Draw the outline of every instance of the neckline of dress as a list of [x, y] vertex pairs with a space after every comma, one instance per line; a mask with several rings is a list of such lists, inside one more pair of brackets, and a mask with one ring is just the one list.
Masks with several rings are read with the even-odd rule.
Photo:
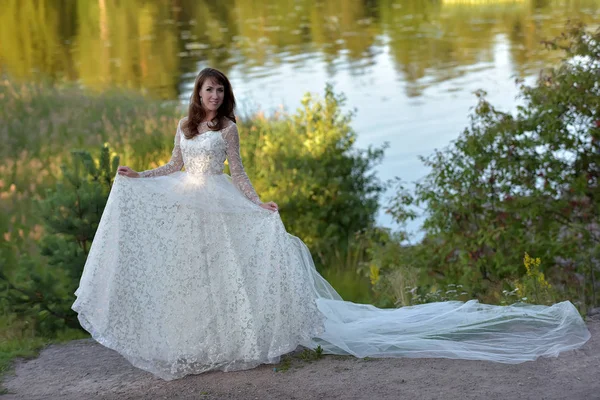
[[[198, 132], [199, 132], [197, 136], [201, 136], [205, 134], [210, 132], [214, 132], [214, 130], [210, 129], [210, 128], [208, 123], [212, 121], [203, 121], [198, 125]], [[205, 126], [209, 129], [208, 129], [204, 131], [201, 131], [201, 127], [202, 127]]]
[[[199, 135], [203, 135], [203, 134], [211, 131], [215, 132], [220, 131], [218, 132], [222, 131], [230, 126], [231, 125], [225, 125], [227, 126], [223, 126], [220, 130], [217, 130], [209, 129], [205, 131], [199, 133]], [[198, 129], [200, 132], [200, 128], [201, 126], [205, 126], [209, 127], [208, 123], [212, 121], [203, 121], [198, 125]]]
[[[198, 135], [195, 135], [198, 137], [203, 136], [212, 132], [222, 132], [225, 128], [226, 127], [222, 127], [220, 130], [216, 130], [210, 129], [207, 122], [201, 122], [198, 126]], [[205, 130], [202, 129], [205, 125], [207, 129]]]

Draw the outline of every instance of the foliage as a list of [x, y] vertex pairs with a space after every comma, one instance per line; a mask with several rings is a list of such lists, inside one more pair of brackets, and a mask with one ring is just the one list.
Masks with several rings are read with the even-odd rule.
[[513, 302], [526, 302], [536, 304], [551, 304], [557, 296], [553, 287], [546, 279], [544, 273], [540, 270], [541, 262], [541, 258], [531, 258], [528, 253], [524, 254], [523, 262], [527, 273], [513, 283], [514, 290], [503, 290], [504, 299], [500, 302], [503, 304], [509, 304]]
[[406, 237], [401, 233], [391, 234], [385, 230], [373, 230], [369, 232], [368, 260], [361, 269], [364, 275], [368, 274], [371, 281], [373, 297], [373, 303], [381, 307], [394, 307], [407, 306], [438, 301], [457, 300], [466, 300], [470, 298], [470, 294], [464, 291], [463, 285], [450, 283], [446, 284], [439, 282], [437, 278], [430, 275], [428, 271], [419, 267], [418, 247], [402, 244], [402, 238]]
[[70, 307], [74, 300], [73, 294], [79, 281], [86, 257], [102, 214], [119, 160], [110, 150], [108, 146], [104, 145], [96, 162], [88, 151], [72, 151], [72, 163], [62, 166], [63, 176], [55, 189], [48, 190], [45, 198], [38, 203], [38, 210], [44, 222], [45, 234], [40, 244], [42, 260], [32, 257], [24, 257], [18, 265], [11, 267], [7, 265], [0, 272], [0, 299], [10, 311], [26, 317], [34, 317], [35, 327], [40, 333], [49, 334], [66, 327], [77, 328], [79, 325]]
[[324, 355], [322, 346], [318, 345], [315, 349], [304, 348], [302, 351], [284, 355], [282, 358], [280, 363], [275, 367], [273, 369], [274, 372], [285, 372], [289, 370], [292, 366], [293, 361], [301, 361], [310, 363], [322, 359]]
[[371, 286], [372, 298], [370, 302], [381, 307], [390, 307], [405, 304], [405, 288], [416, 284], [418, 274], [416, 268], [410, 264], [410, 248], [401, 245], [401, 236], [386, 229], [377, 227], [363, 231], [356, 239], [361, 243], [366, 252], [361, 261], [357, 266], [358, 272], [370, 282]]
[[323, 98], [319, 99], [307, 94], [302, 101], [302, 106], [293, 114], [279, 114], [270, 119], [258, 117], [242, 121], [242, 157], [249, 174], [263, 201], [276, 200], [287, 229], [304, 240], [321, 266], [326, 266], [330, 260], [346, 256], [350, 241], [355, 233], [373, 226], [380, 194], [386, 186], [376, 178], [373, 168], [382, 159], [385, 148], [355, 149], [356, 134], [350, 126], [352, 113], [342, 113], [345, 98], [334, 93], [331, 86], [327, 86]]
[[323, 348], [319, 345], [314, 349], [303, 349], [303, 351], [299, 354], [299, 358], [303, 360], [308, 362], [317, 360], [322, 358], [323, 356]]
[[565, 58], [559, 66], [542, 72], [535, 86], [521, 85], [522, 105], [512, 114], [498, 110], [485, 100], [484, 93], [478, 92], [479, 102], [472, 115], [470, 125], [450, 147], [422, 160], [431, 171], [425, 179], [417, 183], [414, 193], [407, 192], [402, 185], [387, 209], [400, 223], [415, 218], [415, 207], [426, 207], [424, 227], [426, 237], [413, 249], [411, 263], [426, 271], [441, 284], [462, 284], [473, 295], [490, 302], [499, 302], [503, 282], [526, 274], [526, 270], [519, 266], [521, 255], [528, 251], [538, 254], [547, 261], [541, 270], [562, 294], [588, 305], [598, 304], [595, 295], [599, 271], [600, 221], [600, 84], [600, 30], [588, 33], [582, 25], [572, 25], [564, 35], [547, 43], [548, 47], [565, 51]]
[[[546, 280], [544, 274], [540, 269], [541, 262], [541, 258], [531, 258], [526, 252], [523, 260], [526, 269], [526, 273], [522, 280], [523, 282], [516, 285], [525, 296], [531, 293], [530, 297], [538, 304], [545, 303], [549, 303], [553, 300], [549, 294], [551, 286]], [[521, 299], [524, 300], [528, 300], [528, 296]]]

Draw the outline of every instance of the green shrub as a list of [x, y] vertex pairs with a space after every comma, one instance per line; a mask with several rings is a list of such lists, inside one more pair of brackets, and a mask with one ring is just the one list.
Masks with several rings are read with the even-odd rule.
[[274, 200], [279, 206], [283, 221], [289, 231], [303, 239], [307, 244], [320, 267], [327, 267], [348, 252], [348, 245], [355, 233], [374, 226], [380, 195], [386, 186], [375, 176], [373, 168], [382, 160], [385, 147], [362, 150], [355, 147], [356, 134], [350, 126], [352, 113], [342, 113], [346, 98], [334, 93], [331, 86], [327, 86], [322, 100], [307, 93], [300, 108], [293, 114], [281, 113], [267, 119], [259, 116], [241, 120], [242, 155], [246, 169], [263, 201]]
[[462, 284], [471, 295], [493, 303], [501, 301], [504, 284], [527, 274], [520, 257], [527, 251], [539, 255], [545, 262], [541, 270], [557, 290], [554, 301], [567, 297], [584, 307], [598, 304], [596, 293], [599, 274], [600, 224], [600, 87], [597, 82], [600, 75], [600, 30], [590, 32], [580, 25], [570, 27], [564, 35], [546, 44], [550, 47], [564, 49], [565, 57], [561, 64], [542, 73], [534, 86], [521, 85], [522, 104], [513, 114], [497, 110], [478, 92], [479, 102], [472, 115], [469, 127], [448, 147], [422, 159], [431, 172], [418, 184], [413, 194], [401, 187], [387, 209], [401, 223], [415, 217], [415, 207], [426, 207], [424, 227], [426, 237], [413, 249], [410, 263], [430, 275], [428, 286]]

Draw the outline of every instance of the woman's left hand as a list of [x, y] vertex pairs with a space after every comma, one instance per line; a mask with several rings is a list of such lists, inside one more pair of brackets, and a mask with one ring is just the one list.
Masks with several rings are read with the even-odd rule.
[[277, 211], [278, 209], [278, 208], [277, 204], [271, 201], [269, 202], [260, 204], [260, 208], [261, 207], [265, 209], [273, 211]]

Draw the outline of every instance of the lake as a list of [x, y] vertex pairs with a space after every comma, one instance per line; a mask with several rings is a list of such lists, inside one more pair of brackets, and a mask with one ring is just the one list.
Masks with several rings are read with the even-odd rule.
[[[348, 110], [356, 109], [353, 125], [358, 135], [358, 147], [389, 143], [384, 162], [378, 168], [378, 175], [383, 180], [398, 176], [411, 183], [428, 173], [417, 157], [446, 146], [467, 126], [469, 110], [477, 103], [473, 91], [484, 89], [492, 103], [507, 111], [518, 105], [516, 77], [532, 83], [540, 69], [555, 64], [561, 55], [546, 51], [539, 42], [559, 35], [568, 19], [577, 20], [593, 26], [599, 23], [600, 0], [286, 0], [128, 0], [3, 0], [0, 12], [0, 73], [22, 80], [73, 81], [95, 90], [116, 87], [130, 88], [161, 99], [188, 100], [195, 75], [204, 67], [209, 66], [223, 70], [230, 78], [243, 114], [261, 109], [268, 113], [282, 107], [293, 112], [305, 92], [322, 93], [326, 83], [332, 83], [336, 91], [346, 94]], [[395, 227], [390, 218], [381, 212], [377, 221], [384, 226]], [[417, 231], [418, 221], [408, 228]]]

